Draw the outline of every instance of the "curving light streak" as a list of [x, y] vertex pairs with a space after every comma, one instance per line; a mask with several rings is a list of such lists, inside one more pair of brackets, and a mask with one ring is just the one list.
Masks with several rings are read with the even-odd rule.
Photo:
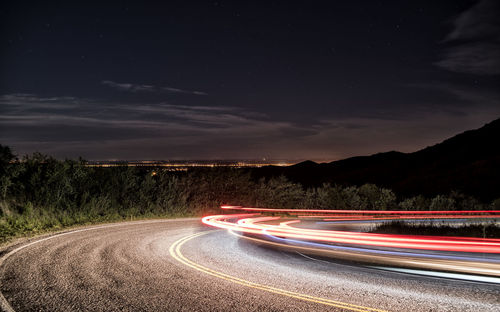
[[483, 214], [487, 215], [491, 214], [498, 215], [500, 214], [500, 210], [485, 210], [447, 211], [440, 210], [432, 211], [411, 211], [403, 210], [405, 211], [383, 210], [332, 210], [310, 209], [285, 209], [263, 208], [245, 207], [239, 206], [235, 206], [223, 205], [220, 209], [229, 210], [234, 210], [253, 211], [262, 212], [285, 213], [313, 213], [342, 214], [357, 214], [355, 215], [364, 214], [372, 215], [383, 214], [410, 215], [430, 214], [429, 215], [442, 213], [443, 214], [459, 214], [463, 215], [470, 214], [474, 215]]
[[[275, 245], [294, 246], [315, 244], [314, 250], [309, 250], [316, 254], [329, 249], [336, 249], [337, 255], [342, 249], [342, 258], [349, 257], [344, 253], [362, 253], [383, 255], [383, 259], [378, 259], [377, 263], [390, 262], [394, 266], [394, 259], [389, 261], [388, 257], [398, 257], [396, 263], [408, 265], [412, 261], [419, 264], [424, 257], [426, 268], [440, 268], [446, 270], [500, 276], [500, 256], [500, 239], [464, 237], [410, 235], [380, 234], [359, 232], [324, 230], [305, 227], [309, 224], [302, 224], [304, 220], [313, 220], [314, 214], [322, 220], [339, 221], [379, 222], [383, 219], [411, 220], [500, 218], [500, 211], [390, 211], [322, 210], [253, 208], [236, 206], [224, 206], [220, 208], [250, 212], [254, 214], [229, 214], [203, 217], [202, 222], [208, 225], [250, 235], [256, 240], [265, 240], [272, 241]], [[264, 216], [258, 213], [287, 214], [289, 217], [275, 216]], [[369, 257], [355, 255], [356, 260], [369, 261]], [[443, 266], [443, 261], [454, 261]], [[411, 250], [404, 253], [400, 250]], [[478, 266], [482, 268], [471, 269]], [[415, 262], [415, 258], [421, 259]]]
[[399, 248], [468, 252], [485, 253], [500, 253], [500, 239], [492, 239], [465, 237], [451, 237], [408, 235], [378, 234], [359, 232], [333, 231], [298, 228], [292, 227], [285, 223], [275, 224], [267, 224], [258, 222], [279, 220], [281, 217], [269, 217], [249, 218], [239, 219], [236, 223], [224, 221], [233, 215], [220, 215], [212, 217], [206, 217], [202, 219], [203, 223], [221, 228], [236, 230], [242, 232], [256, 234], [264, 234], [264, 231], [271, 235], [281, 237], [333, 243]]

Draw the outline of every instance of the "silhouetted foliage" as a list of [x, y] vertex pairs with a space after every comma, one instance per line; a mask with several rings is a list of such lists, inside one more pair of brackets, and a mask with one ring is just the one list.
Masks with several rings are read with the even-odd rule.
[[221, 167], [217, 168], [195, 168], [185, 172], [171, 172], [161, 168], [145, 168], [122, 166], [106, 168], [88, 166], [83, 159], [60, 161], [37, 152], [18, 161], [8, 147], [0, 146], [0, 241], [19, 234], [37, 232], [80, 224], [151, 217], [197, 216], [218, 211], [219, 205], [230, 204], [261, 207], [285, 208], [389, 210], [395, 209], [410, 210], [453, 210], [500, 209], [500, 199], [495, 200], [488, 206], [471, 197], [458, 192], [452, 192], [448, 195], [438, 195], [431, 198], [420, 196], [399, 199], [392, 190], [372, 184], [352, 185], [343, 185], [326, 183], [319, 186], [306, 187], [283, 176], [272, 176], [256, 179], [250, 170]]

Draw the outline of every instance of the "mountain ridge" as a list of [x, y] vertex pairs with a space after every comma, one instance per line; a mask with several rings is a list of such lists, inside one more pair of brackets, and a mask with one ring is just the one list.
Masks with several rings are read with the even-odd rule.
[[382, 152], [367, 156], [357, 156], [327, 163], [316, 163], [312, 161], [306, 161], [291, 166], [279, 168], [271, 166], [258, 169], [257, 176], [268, 176], [284, 175], [293, 181], [302, 183], [307, 186], [316, 186], [326, 183], [345, 185], [360, 185], [366, 183], [372, 183], [385, 187], [391, 188], [399, 194], [410, 196], [421, 194], [431, 196], [456, 191], [477, 197], [484, 200], [491, 200], [500, 197], [500, 144], [495, 144], [495, 139], [500, 139], [500, 117], [477, 129], [462, 132], [441, 142], [411, 153], [405, 153], [396, 151]]

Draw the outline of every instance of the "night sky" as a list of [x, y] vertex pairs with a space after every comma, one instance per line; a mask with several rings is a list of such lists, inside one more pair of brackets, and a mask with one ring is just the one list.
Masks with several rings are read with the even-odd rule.
[[325, 161], [392, 150], [411, 152], [500, 117], [500, 2], [495, 0], [471, 1], [433, 1], [205, 1], [119, 1], [36, 1], [3, 1], [0, 8], [0, 144], [11, 146], [18, 155], [39, 151], [60, 158], [81, 156], [87, 159], [307, 159]]

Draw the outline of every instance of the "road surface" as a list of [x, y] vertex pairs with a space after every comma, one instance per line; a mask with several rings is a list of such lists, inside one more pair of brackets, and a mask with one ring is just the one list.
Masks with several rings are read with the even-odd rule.
[[5, 250], [0, 261], [0, 287], [3, 310], [26, 311], [459, 311], [500, 311], [500, 285], [421, 276], [387, 271], [364, 266], [326, 261], [295, 253], [288, 253], [259, 246], [224, 231], [203, 226], [197, 219], [128, 222], [87, 228], [41, 239]]

